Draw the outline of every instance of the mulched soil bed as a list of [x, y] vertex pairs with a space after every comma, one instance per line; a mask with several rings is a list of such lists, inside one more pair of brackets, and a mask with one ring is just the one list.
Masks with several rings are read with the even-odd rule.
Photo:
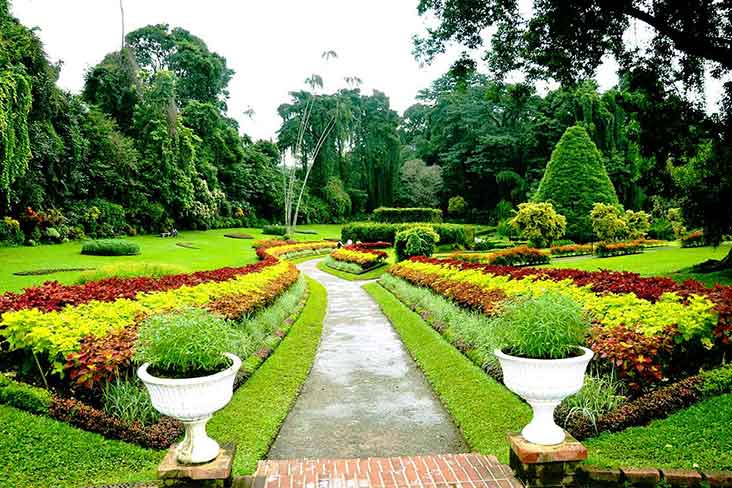
[[189, 249], [201, 249], [191, 243], [187, 242], [178, 242], [177, 241], [176, 246]]
[[13, 273], [14, 275], [19, 276], [36, 276], [53, 274], [63, 272], [70, 272], [91, 271], [97, 268], [86, 267], [84, 268], [57, 268], [43, 269], [28, 271], [21, 271]]
[[224, 237], [236, 239], [253, 239], [254, 237], [248, 234], [242, 233], [232, 233], [228, 234], [225, 234]]

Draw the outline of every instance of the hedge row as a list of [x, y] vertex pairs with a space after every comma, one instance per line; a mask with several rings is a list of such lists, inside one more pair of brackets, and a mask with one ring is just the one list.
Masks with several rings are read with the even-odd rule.
[[356, 222], [345, 225], [342, 229], [341, 236], [343, 241], [351, 240], [354, 242], [372, 242], [379, 241], [394, 242], [396, 233], [416, 225], [430, 225], [440, 237], [440, 244], [456, 244], [464, 246], [472, 245], [474, 238], [474, 228], [457, 224], [431, 223], [426, 224], [421, 222], [421, 224], [360, 222]]
[[611, 243], [601, 242], [596, 245], [595, 252], [597, 256], [602, 258], [623, 255], [642, 253], [645, 246], [638, 241], [632, 241], [628, 242], [621, 242]]
[[434, 208], [394, 208], [380, 207], [373, 211], [373, 221], [381, 223], [412, 223], [417, 222], [438, 223], [442, 223], [442, 210]]

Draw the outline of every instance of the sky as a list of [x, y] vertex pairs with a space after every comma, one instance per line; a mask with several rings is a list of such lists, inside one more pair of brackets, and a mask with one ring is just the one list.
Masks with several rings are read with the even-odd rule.
[[[185, 28], [205, 41], [210, 49], [225, 57], [228, 64], [236, 73], [230, 83], [229, 115], [239, 121], [241, 130], [256, 140], [275, 138], [281, 121], [276, 108], [289, 100], [288, 92], [304, 88], [304, 79], [315, 73], [324, 77], [326, 92], [345, 87], [344, 76], [358, 76], [363, 82], [361, 90], [369, 94], [375, 89], [384, 92], [390, 99], [392, 107], [400, 113], [414, 103], [417, 93], [446, 71], [457, 56], [457, 47], [428, 66], [421, 66], [412, 55], [412, 36], [423, 33], [427, 21], [418, 15], [416, 0], [124, 0], [126, 32], [151, 24], [165, 23]], [[106, 54], [120, 49], [122, 32], [120, 19], [119, 0], [12, 0], [12, 12], [25, 26], [36, 27], [51, 61], [63, 61], [58, 85], [74, 93], [81, 92], [86, 71], [103, 59]], [[598, 69], [597, 79], [602, 89], [611, 88], [617, 81], [614, 62], [608, 61]], [[339, 58], [325, 63], [320, 54], [333, 49]], [[244, 114], [250, 108], [255, 112], [252, 118]], [[710, 103], [716, 102], [713, 92]]]

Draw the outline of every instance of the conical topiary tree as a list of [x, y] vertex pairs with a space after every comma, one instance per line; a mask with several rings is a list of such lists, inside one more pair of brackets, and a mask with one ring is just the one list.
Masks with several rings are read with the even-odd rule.
[[605, 169], [601, 154], [585, 129], [580, 126], [573, 126], [566, 130], [554, 150], [534, 198], [538, 202], [552, 202], [558, 214], [566, 216], [566, 236], [579, 242], [591, 240], [592, 228], [590, 218], [590, 212], [594, 204], [599, 202], [603, 203], [618, 204], [618, 198], [613, 185]]

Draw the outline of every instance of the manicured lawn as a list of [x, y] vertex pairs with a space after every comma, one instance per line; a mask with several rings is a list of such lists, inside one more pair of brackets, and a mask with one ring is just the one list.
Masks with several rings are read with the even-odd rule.
[[[0, 404], [0, 457], [3, 461], [3, 467], [0, 471], [0, 486], [71, 488], [84, 485], [155, 479], [155, 468], [163, 457], [163, 451], [157, 451], [118, 441], [106, 439], [100, 435], [84, 431], [47, 417], [37, 416]], [[230, 404], [209, 422], [209, 433], [220, 442], [233, 441], [238, 443], [235, 471], [238, 475], [252, 472], [258, 460], [264, 456], [295, 400], [312, 364], [320, 339], [327, 298], [324, 287], [308, 278], [311, 294], [301, 315], [274, 353], [236, 393]]]
[[616, 271], [629, 271], [636, 272], [644, 276], [653, 276], [664, 275], [682, 281], [690, 278], [697, 279], [710, 285], [717, 283], [724, 284], [732, 284], [732, 272], [704, 274], [691, 272], [687, 269], [709, 259], [721, 259], [728, 253], [732, 244], [728, 242], [721, 245], [716, 249], [711, 247], [693, 248], [682, 248], [678, 247], [651, 249], [639, 254], [606, 258], [599, 258], [592, 256], [587, 256], [572, 258], [562, 258], [554, 259], [548, 267], [581, 269], [591, 271], [604, 269]]
[[123, 442], [105, 439], [101, 435], [80, 430], [50, 418], [34, 415], [0, 404], [0, 457], [3, 461], [3, 466], [0, 470], [0, 486], [21, 487], [75, 488], [89, 484], [101, 484], [113, 481], [121, 482], [154, 479], [156, 466], [162, 460], [163, 452], [147, 449]]
[[732, 394], [728, 394], [706, 400], [688, 409], [674, 414], [665, 419], [655, 421], [647, 426], [631, 428], [618, 433], [606, 433], [585, 441], [589, 454], [588, 464], [604, 467], [645, 467], [714, 470], [732, 470]]
[[235, 394], [230, 404], [211, 419], [208, 430], [211, 436], [223, 442], [232, 441], [238, 443], [234, 469], [236, 475], [250, 474], [255, 470], [257, 461], [266, 455], [282, 424], [298, 396], [301, 388], [310, 371], [321, 336], [323, 319], [327, 308], [327, 299], [325, 287], [308, 278], [311, 295], [300, 317], [275, 352]]
[[[251, 235], [256, 239], [274, 239], [278, 237], [261, 235], [261, 229], [220, 229], [209, 231], [182, 231], [177, 238], [162, 238], [150, 235], [126, 238], [140, 245], [142, 254], [136, 256], [114, 257], [88, 256], [80, 254], [82, 242], [76, 241], [63, 244], [32, 247], [0, 248], [0, 292], [9, 291], [18, 291], [25, 287], [39, 284], [49, 280], [54, 280], [64, 283], [73, 283], [79, 276], [81, 272], [66, 272], [37, 276], [14, 276], [14, 272], [56, 268], [76, 268], [95, 267], [117, 263], [158, 263], [178, 266], [187, 271], [214, 269], [227, 266], [240, 266], [257, 261], [251, 240], [226, 238], [223, 234], [244, 233]], [[296, 240], [309, 241], [340, 237], [341, 225], [304, 225], [297, 227], [304, 230], [315, 230], [317, 234], [295, 234]], [[191, 249], [178, 246], [175, 243], [189, 243], [199, 249]]]
[[507, 433], [520, 430], [530, 419], [530, 408], [516, 396], [487, 375], [445, 340], [416, 314], [406, 307], [393, 295], [377, 283], [369, 283], [363, 287], [377, 302], [396, 330], [410, 353], [424, 373], [433, 389], [460, 429], [471, 450], [483, 453], [496, 455], [503, 463], [508, 461]]

